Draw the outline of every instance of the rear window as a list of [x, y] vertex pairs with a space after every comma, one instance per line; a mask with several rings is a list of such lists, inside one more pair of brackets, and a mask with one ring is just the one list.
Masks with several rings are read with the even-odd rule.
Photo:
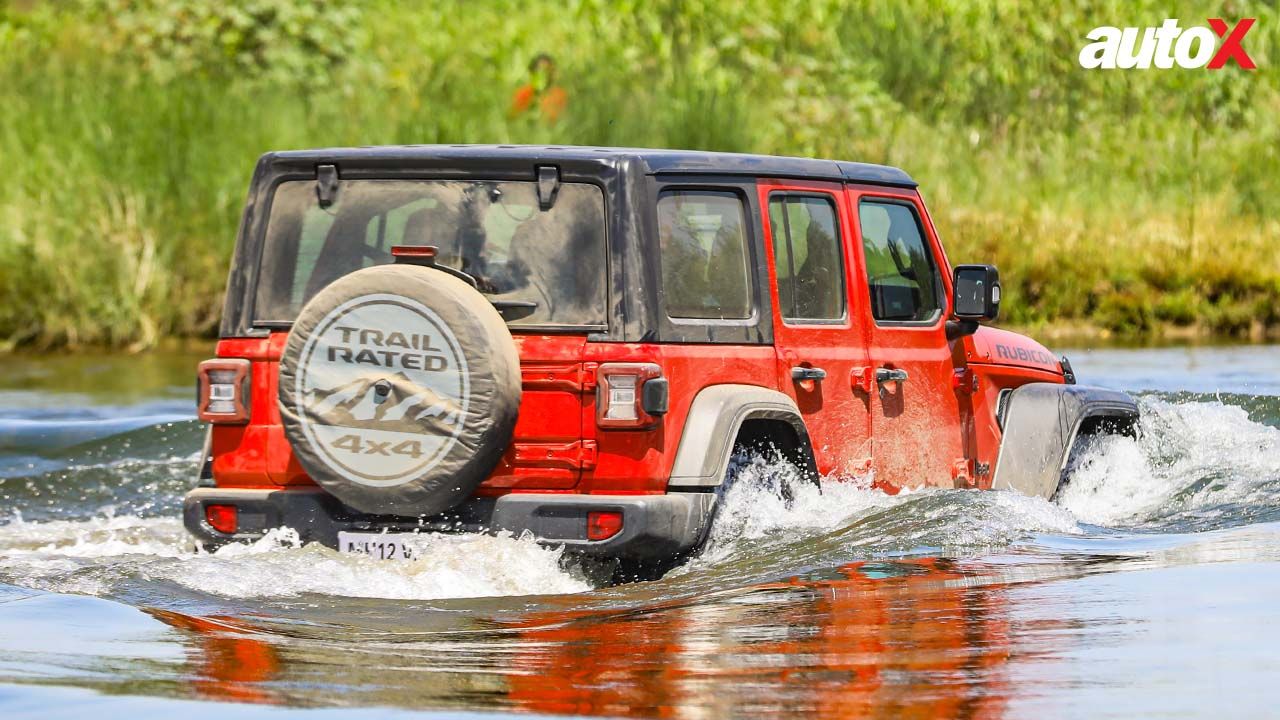
[[398, 245], [436, 246], [437, 262], [474, 276], [481, 292], [495, 301], [534, 302], [534, 308], [505, 316], [511, 325], [605, 326], [605, 216], [603, 192], [592, 184], [562, 183], [550, 209], [540, 208], [536, 183], [415, 180], [343, 180], [335, 199], [327, 208], [319, 206], [315, 180], [281, 182], [273, 195], [256, 294], [254, 321], [259, 324], [290, 323], [303, 305], [326, 285], [357, 269], [392, 262], [391, 247]]

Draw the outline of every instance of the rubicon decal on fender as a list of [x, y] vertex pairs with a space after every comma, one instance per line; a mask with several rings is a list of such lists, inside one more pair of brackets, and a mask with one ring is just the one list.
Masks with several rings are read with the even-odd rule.
[[1006, 345], [997, 343], [995, 346], [996, 356], [1002, 359], [1015, 360], [1036, 363], [1052, 367], [1058, 366], [1058, 359], [1046, 351]]
[[409, 298], [383, 293], [354, 298], [336, 307], [322, 319], [302, 350], [296, 374], [295, 410], [308, 441], [332, 471], [356, 483], [378, 487], [395, 486], [421, 476], [447, 454], [464, 426], [469, 396], [467, 361], [452, 330], [433, 310]]

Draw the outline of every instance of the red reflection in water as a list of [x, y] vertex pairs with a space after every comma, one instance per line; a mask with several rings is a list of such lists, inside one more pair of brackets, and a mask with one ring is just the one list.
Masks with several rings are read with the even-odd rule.
[[234, 618], [216, 617], [202, 618], [152, 608], [148, 613], [169, 625], [196, 633], [200, 642], [192, 656], [195, 667], [191, 684], [196, 693], [205, 698], [230, 701], [261, 703], [274, 703], [280, 700], [259, 684], [277, 677], [281, 669], [279, 657], [274, 647], [263, 639], [253, 637], [254, 630], [244, 622]]
[[[498, 622], [470, 616], [445, 629], [417, 626], [417, 613], [407, 612], [395, 631], [362, 630], [365, 642], [327, 625], [310, 638], [296, 625], [289, 640], [296, 648], [283, 657], [279, 638], [237, 618], [196, 618], [165, 611], [151, 611], [158, 619], [197, 634], [191, 681], [196, 693], [208, 698], [265, 703], [285, 701], [264, 684], [271, 680], [301, 683], [312, 689], [312, 702], [413, 707], [513, 708], [546, 713], [688, 718], [761, 716], [991, 718], [1003, 715], [1010, 689], [1011, 634], [1006, 584], [940, 558], [850, 564], [822, 574], [704, 596], [612, 611], [572, 609], [575, 597], [558, 598], [567, 608], [533, 612]], [[352, 665], [351, 647], [360, 645], [360, 663]], [[1019, 657], [1035, 652], [1023, 643]]]
[[1002, 591], [997, 587], [970, 587], [971, 579], [944, 560], [926, 559], [886, 563], [858, 563], [843, 567], [832, 577], [759, 586], [748, 591], [684, 604], [575, 620], [564, 615], [529, 618], [523, 640], [537, 648], [515, 660], [508, 699], [527, 709], [545, 712], [669, 717], [803, 715], [822, 717], [996, 717], [1003, 713], [1008, 690], [1009, 625]]

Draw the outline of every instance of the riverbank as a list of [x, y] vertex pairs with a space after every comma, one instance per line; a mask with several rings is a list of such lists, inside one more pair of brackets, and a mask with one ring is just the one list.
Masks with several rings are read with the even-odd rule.
[[[32, 345], [0, 348], [0, 357], [6, 364], [4, 376], [0, 380], [0, 389], [35, 389], [72, 384], [86, 394], [137, 390], [135, 378], [105, 374], [121, 358], [142, 358], [147, 362], [142, 374], [161, 378], [186, 377], [200, 361], [214, 356], [217, 341], [215, 337], [164, 337], [145, 345], [124, 346], [100, 344], [61, 345], [43, 348]], [[1080, 349], [1113, 350], [1184, 348], [1224, 348], [1280, 344], [1280, 327], [1271, 327], [1257, 335], [1239, 336], [1216, 334], [1205, 329], [1174, 326], [1161, 327], [1144, 334], [1119, 333], [1094, 325], [1075, 323], [1016, 325], [1000, 323], [998, 327], [1033, 338], [1055, 352]]]
[[[693, 148], [852, 159], [901, 166], [918, 179], [952, 262], [990, 262], [1000, 267], [1006, 292], [1003, 321], [1032, 328], [1094, 328], [1098, 337], [1226, 336], [1261, 339], [1280, 331], [1280, 78], [1268, 72], [1089, 73], [1075, 65], [1076, 44], [1095, 23], [1068, 1], [984, 6], [919, 0], [880, 4], [825, 0], [806, 5], [755, 0], [739, 5], [661, 2], [638, 8], [620, 0], [564, 5], [550, 2], [436, 3], [424, 8], [380, 0], [338, 11], [312, 0], [229, 0], [225, 3], [81, 1], [0, 6], [0, 156], [6, 158], [6, 181], [0, 185], [0, 349], [110, 346], [140, 350], [173, 336], [210, 337], [216, 330], [234, 236], [253, 163], [268, 150], [338, 145], [497, 142]], [[553, 51], [563, 108], [513, 112], [513, 98], [530, 80], [529, 59]], [[1249, 39], [1251, 56], [1264, 68], [1280, 46], [1280, 14], [1260, 5]], [[1146, 1], [1129, 6], [1132, 14], [1166, 18], [1170, 8]]]
[[1259, 323], [1252, 324], [1247, 332], [1231, 335], [1219, 333], [1203, 325], [1184, 326], [1169, 324], [1159, 325], [1142, 332], [1122, 332], [1086, 322], [1063, 322], [1059, 323], [1037, 323], [1021, 325], [1001, 325], [1005, 329], [1034, 338], [1048, 346], [1055, 347], [1122, 348], [1200, 347], [1273, 344], [1280, 341], [1280, 325], [1265, 326]]

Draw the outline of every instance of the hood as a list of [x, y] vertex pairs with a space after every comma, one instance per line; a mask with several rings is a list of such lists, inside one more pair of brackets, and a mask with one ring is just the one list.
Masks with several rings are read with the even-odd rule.
[[1058, 358], [1042, 345], [1031, 339], [1013, 332], [983, 326], [966, 340], [972, 347], [971, 362], [1021, 367], [1062, 375], [1062, 367]]

